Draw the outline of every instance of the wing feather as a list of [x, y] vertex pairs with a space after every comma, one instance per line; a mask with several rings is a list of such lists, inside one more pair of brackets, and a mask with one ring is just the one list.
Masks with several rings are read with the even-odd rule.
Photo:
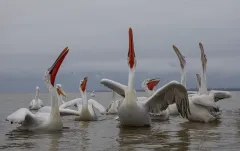
[[232, 96], [232, 94], [228, 91], [213, 90], [212, 89], [209, 93], [209, 95], [213, 95], [215, 103], [216, 102], [220, 101], [219, 100], [231, 98]]
[[106, 110], [104, 106], [103, 106], [95, 100], [91, 99], [89, 99], [88, 102], [90, 105], [94, 105], [92, 106], [97, 109], [101, 114], [105, 114], [106, 112]]
[[125, 91], [127, 88], [128, 87], [124, 85], [119, 83], [112, 80], [107, 79], [103, 79], [99, 82], [102, 84], [112, 90], [119, 94], [120, 96], [125, 97]]
[[80, 112], [75, 110], [69, 109], [60, 108], [59, 111], [61, 116], [72, 116], [70, 115], [80, 116]]
[[18, 109], [18, 110], [14, 112], [6, 118], [6, 121], [10, 121], [12, 123], [16, 123], [21, 124], [27, 121], [27, 122], [32, 123], [34, 123], [35, 119], [35, 115], [30, 112], [29, 109], [25, 108], [22, 108]]
[[187, 91], [186, 89], [183, 85], [176, 81], [171, 81], [162, 87], [157, 90], [151, 97], [147, 98], [144, 102], [145, 107], [151, 111], [155, 108], [157, 108], [162, 111], [167, 109], [168, 105], [175, 103], [176, 103], [178, 111], [181, 115], [183, 118], [188, 117], [188, 114], [190, 114], [189, 103]]
[[[78, 107], [78, 105], [82, 100], [82, 98], [77, 98], [66, 102], [59, 106], [61, 107], [58, 108], [67, 108], [73, 106], [77, 106]], [[78, 109], [79, 109], [80, 108], [78, 108]]]
[[199, 96], [195, 96], [191, 98], [191, 100], [194, 104], [199, 105], [206, 107], [212, 107], [217, 108], [217, 106], [214, 101], [212, 101], [210, 100], [210, 96], [206, 95], [197, 95]]

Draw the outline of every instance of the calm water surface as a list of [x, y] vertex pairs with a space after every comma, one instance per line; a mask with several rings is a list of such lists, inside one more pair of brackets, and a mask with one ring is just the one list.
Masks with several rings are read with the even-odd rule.
[[[73, 117], [63, 117], [64, 129], [61, 131], [53, 133], [44, 133], [20, 132], [15, 130], [17, 126], [4, 120], [7, 116], [16, 110], [23, 107], [27, 107], [35, 94], [0, 94], [0, 99], [1, 103], [0, 110], [0, 150], [13, 150], [17, 151], [24, 150], [32, 151], [59, 150], [77, 150], [88, 151], [133, 150], [139, 151], [146, 150], [177, 150], [181, 151], [194, 150], [214, 150], [219, 151], [234, 150], [239, 151], [240, 145], [240, 92], [232, 92], [233, 98], [231, 99], [218, 101], [223, 112], [221, 118], [218, 122], [203, 124], [205, 123], [191, 123], [178, 116], [170, 117], [169, 121], [161, 122], [153, 122], [151, 128], [118, 128], [118, 121], [114, 121], [115, 115], [111, 116], [99, 115], [99, 121], [91, 122], [81, 122], [73, 121]], [[112, 93], [108, 92], [103, 92], [97, 93], [95, 99], [97, 100], [107, 108], [111, 100]], [[41, 99], [45, 105], [50, 105], [48, 94], [40, 94]], [[68, 100], [78, 97], [81, 94], [75, 93], [68, 93]], [[146, 94], [139, 91], [138, 96], [143, 96]]]

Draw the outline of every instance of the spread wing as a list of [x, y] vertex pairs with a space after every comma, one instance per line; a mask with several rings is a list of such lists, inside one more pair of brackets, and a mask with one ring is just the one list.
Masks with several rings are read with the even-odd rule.
[[162, 87], [157, 90], [153, 95], [144, 101], [144, 104], [148, 111], [157, 110], [163, 111], [163, 110], [167, 109], [168, 105], [175, 103], [176, 103], [178, 111], [181, 115], [183, 117], [188, 117], [188, 112], [190, 115], [189, 102], [187, 91], [185, 87], [183, 85], [176, 81], [171, 81]]
[[102, 84], [112, 90], [119, 94], [120, 96], [125, 97], [125, 91], [127, 88], [128, 87], [124, 85], [119, 83], [112, 80], [107, 79], [103, 79], [99, 82]]
[[101, 114], [105, 114], [106, 110], [104, 106], [103, 106], [95, 100], [91, 99], [89, 99], [88, 102], [89, 104], [93, 105], [93, 107], [97, 109]]
[[15, 123], [22, 124], [27, 122], [28, 123], [34, 123], [36, 121], [35, 117], [36, 119], [35, 115], [30, 112], [29, 109], [25, 108], [22, 108], [18, 109], [18, 110], [14, 112], [6, 118], [6, 121], [10, 121], [11, 123]]

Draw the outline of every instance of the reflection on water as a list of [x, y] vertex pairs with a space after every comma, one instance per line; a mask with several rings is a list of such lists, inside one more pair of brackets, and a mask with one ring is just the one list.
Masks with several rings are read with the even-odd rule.
[[177, 132], [177, 134], [176, 134], [179, 140], [180, 141], [173, 144], [176, 148], [178, 151], [187, 151], [189, 150], [190, 140], [190, 136], [189, 129], [185, 128], [183, 128], [183, 129]]
[[59, 149], [59, 141], [62, 136], [63, 136], [62, 131], [58, 132], [52, 133], [50, 135], [51, 140], [50, 147], [48, 150], [51, 151], [58, 151]]
[[79, 136], [80, 138], [81, 144], [79, 148], [81, 151], [87, 151], [89, 146], [89, 135], [88, 130], [89, 122], [85, 122], [81, 121], [79, 124], [80, 128], [82, 129], [81, 132], [81, 136]]
[[[219, 133], [216, 131], [221, 122], [219, 121], [215, 121], [217, 122], [207, 123], [189, 122], [181, 123], [180, 126], [183, 127], [185, 135], [182, 135], [179, 139], [183, 141], [181, 142], [188, 143], [184, 145], [191, 146], [190, 142], [193, 141], [195, 142], [194, 147], [194, 149], [205, 150], [216, 146], [214, 145], [217, 138], [218, 140], [219, 136]], [[185, 146], [184, 150], [188, 150], [189, 149], [188, 147], [186, 148]]]
[[5, 133], [6, 139], [9, 142], [4, 145], [0, 146], [0, 149], [17, 148], [23, 149], [34, 148], [36, 147], [35, 144], [27, 141], [28, 138], [33, 138], [31, 133], [20, 132], [16, 130], [14, 130], [10, 132], [6, 134]]
[[[118, 127], [119, 122], [115, 120], [114, 121], [115, 115], [104, 116], [99, 114], [100, 121], [88, 122], [84, 122], [74, 121], [74, 117], [63, 117], [64, 130], [53, 133], [22, 132], [15, 129], [16, 125], [12, 125], [5, 121], [5, 117], [20, 107], [28, 106], [31, 99], [32, 95], [28, 95], [27, 96], [19, 94], [18, 95], [6, 96], [1, 96], [1, 99], [6, 97], [7, 101], [3, 99], [3, 103], [0, 107], [0, 136], [0, 150], [27, 150], [38, 151], [47, 150], [51, 151], [64, 150], [81, 150], [85, 151], [92, 150], [96, 151], [105, 150], [152, 150], [156, 151], [161, 150], [175, 150], [179, 151], [198, 150], [215, 150], [219, 151], [232, 150], [239, 150], [240, 146], [240, 101], [235, 101], [238, 99], [234, 99], [219, 101], [219, 105], [223, 111], [220, 120], [212, 123], [199, 123], [189, 122], [178, 116], [170, 117], [169, 121], [160, 122], [154, 121], [152, 122], [151, 127], [140, 128], [134, 127], [129, 128], [123, 127]], [[105, 106], [109, 105], [110, 101], [108, 101], [111, 97], [112, 93], [99, 93], [95, 95], [99, 101]], [[73, 98], [69, 97], [71, 100], [80, 94], [76, 94], [68, 94], [73, 97]], [[240, 98], [240, 93], [236, 93], [232, 95]], [[43, 104], [48, 105], [47, 100]], [[14, 100], [21, 100], [19, 101], [12, 101]]]

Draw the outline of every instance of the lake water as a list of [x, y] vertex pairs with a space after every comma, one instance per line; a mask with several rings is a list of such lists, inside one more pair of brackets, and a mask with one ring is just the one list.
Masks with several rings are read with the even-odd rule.
[[[212, 123], [193, 123], [183, 119], [179, 116], [171, 117], [168, 121], [162, 122], [152, 122], [151, 128], [118, 128], [118, 121], [114, 120], [115, 116], [105, 115], [99, 115], [100, 121], [88, 122], [81, 122], [73, 121], [73, 117], [63, 117], [64, 128], [62, 131], [53, 133], [44, 133], [20, 132], [15, 130], [17, 126], [16, 124], [11, 124], [4, 120], [8, 115], [20, 108], [28, 106], [35, 94], [0, 94], [0, 146], [0, 150], [11, 150], [18, 151], [22, 150], [43, 151], [67, 150], [96, 151], [115, 151], [134, 150], [138, 151], [151, 150], [177, 150], [181, 151], [194, 150], [209, 150], [224, 151], [228, 150], [239, 151], [240, 145], [240, 92], [232, 92], [233, 97], [231, 99], [219, 101], [219, 105], [222, 110], [222, 115], [220, 120]], [[95, 99], [107, 108], [111, 100], [112, 92], [102, 92], [100, 93], [96, 93]], [[43, 101], [44, 105], [49, 105], [49, 95], [40, 93], [40, 99]], [[68, 93], [68, 100], [79, 97], [80, 93]], [[138, 96], [145, 96], [144, 92], [138, 92]]]

